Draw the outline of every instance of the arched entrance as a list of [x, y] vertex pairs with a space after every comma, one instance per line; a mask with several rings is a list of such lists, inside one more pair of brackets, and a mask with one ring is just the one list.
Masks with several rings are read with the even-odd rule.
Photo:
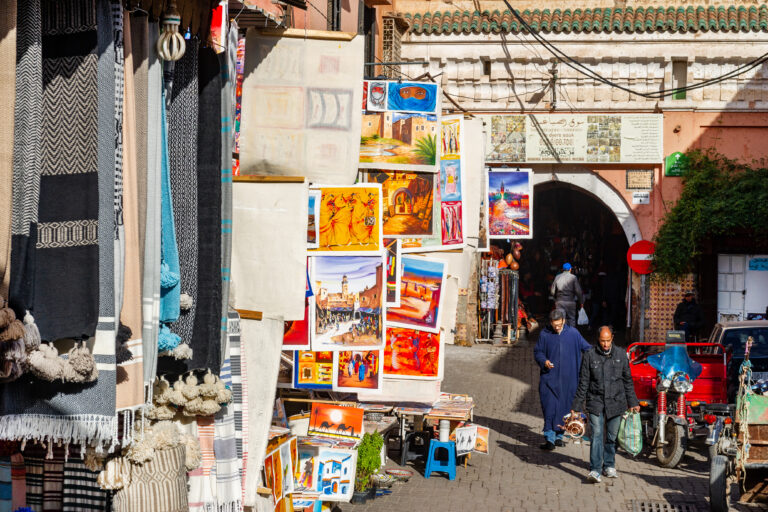
[[395, 208], [395, 214], [403, 214], [410, 215], [413, 211], [413, 197], [411, 192], [406, 188], [400, 188], [394, 193], [393, 200]]
[[572, 264], [585, 293], [585, 307], [592, 327], [608, 324], [619, 330], [626, 328], [628, 272], [625, 256], [628, 246], [641, 238], [639, 227], [631, 210], [618, 193], [594, 173], [567, 173], [535, 172], [533, 176], [534, 188], [533, 212], [534, 238], [524, 242], [525, 256], [521, 273], [521, 296], [527, 293], [526, 302], [537, 316], [546, 315], [552, 305], [548, 298], [552, 280], [566, 261]]

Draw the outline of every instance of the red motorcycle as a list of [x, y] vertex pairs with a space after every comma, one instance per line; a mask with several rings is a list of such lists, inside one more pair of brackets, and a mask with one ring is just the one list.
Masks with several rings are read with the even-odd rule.
[[697, 437], [705, 437], [711, 452], [724, 423], [730, 423], [726, 386], [726, 369], [729, 356], [722, 345], [717, 343], [634, 343], [629, 346], [627, 352], [636, 393], [641, 407], [640, 411], [645, 437], [655, 449], [657, 458], [661, 466], [671, 468], [676, 466], [682, 458], [689, 441]]

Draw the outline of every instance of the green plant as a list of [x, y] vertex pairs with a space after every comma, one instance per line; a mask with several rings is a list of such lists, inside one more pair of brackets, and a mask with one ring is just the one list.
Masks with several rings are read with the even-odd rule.
[[370, 487], [370, 477], [381, 467], [381, 451], [384, 441], [382, 435], [378, 432], [364, 434], [362, 440], [357, 449], [357, 464], [355, 485], [355, 489], [359, 492], [366, 492]]
[[436, 136], [427, 135], [426, 137], [419, 138], [416, 143], [415, 153], [417, 154], [424, 164], [430, 165], [435, 163], [437, 151]]
[[692, 151], [683, 156], [687, 159], [683, 176], [683, 188], [680, 198], [675, 205], [665, 216], [662, 224], [654, 238], [656, 245], [653, 261], [655, 268], [654, 278], [664, 280], [675, 280], [692, 271], [698, 258], [702, 253], [704, 242], [710, 237], [746, 231], [750, 236], [764, 238], [768, 236], [768, 169], [762, 168], [754, 169], [713, 152]]

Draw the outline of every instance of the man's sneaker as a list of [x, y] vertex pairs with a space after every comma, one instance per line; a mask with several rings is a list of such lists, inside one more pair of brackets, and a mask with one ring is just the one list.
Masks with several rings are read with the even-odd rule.
[[616, 475], [616, 468], [606, 468], [603, 472], [604, 475], [609, 478], [615, 478], [620, 475]]
[[598, 471], [592, 471], [588, 474], [587, 479], [587, 481], [593, 483], [600, 483], [601, 481], [601, 477]]

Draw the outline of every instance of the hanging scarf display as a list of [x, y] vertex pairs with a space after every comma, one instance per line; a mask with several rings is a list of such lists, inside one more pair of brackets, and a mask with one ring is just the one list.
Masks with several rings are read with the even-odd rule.
[[[0, 4], [0, 33], [4, 35], [0, 41], [0, 86], [5, 91], [16, 91], [16, 43], [17, 5], [13, 0]], [[13, 195], [12, 196], [13, 172], [3, 172], [0, 176], [0, 295], [4, 300], [8, 298], [10, 279], [10, 269]], [[3, 115], [0, 119], [0, 168], [8, 170], [13, 168], [14, 132], [14, 115]], [[0, 112], [8, 113], [14, 112], [15, 94], [7, 93], [0, 96]]]
[[[242, 439], [238, 439], [238, 433], [235, 420], [236, 411], [242, 407], [242, 390], [240, 384], [240, 366], [239, 345], [231, 345], [228, 338], [225, 349], [226, 358], [221, 369], [220, 377], [226, 386], [233, 390], [233, 402], [223, 407], [215, 418], [214, 447], [216, 466], [216, 493], [219, 510], [223, 512], [239, 512], [241, 508], [241, 472], [240, 459], [242, 452]], [[233, 367], [233, 360], [236, 360], [237, 369], [236, 376]], [[236, 379], [239, 385], [233, 384]]]

